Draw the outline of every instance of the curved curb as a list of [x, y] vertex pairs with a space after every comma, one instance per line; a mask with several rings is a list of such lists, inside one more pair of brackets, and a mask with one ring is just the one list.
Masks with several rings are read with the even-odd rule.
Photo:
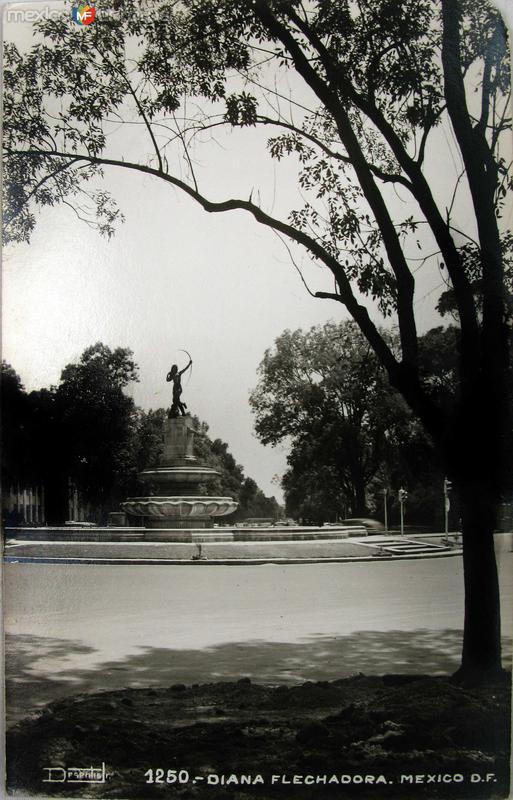
[[309, 557], [301, 558], [279, 557], [257, 558], [211, 559], [206, 558], [196, 559], [173, 559], [157, 558], [153, 559], [145, 558], [138, 559], [130, 558], [117, 558], [64, 557], [60, 558], [56, 557], [4, 556], [4, 563], [13, 564], [19, 563], [72, 564], [123, 565], [146, 565], [207, 566], [236, 566], [273, 564], [280, 565], [338, 563], [372, 563], [384, 561], [395, 561], [448, 558], [462, 555], [462, 549], [456, 549], [452, 551], [440, 553], [392, 555], [377, 555], [357, 557]]

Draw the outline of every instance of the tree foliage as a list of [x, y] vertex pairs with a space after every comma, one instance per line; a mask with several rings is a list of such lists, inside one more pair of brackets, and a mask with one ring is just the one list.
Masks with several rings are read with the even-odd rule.
[[199, 460], [207, 464], [217, 470], [219, 474], [214, 480], [201, 488], [204, 494], [224, 496], [229, 496], [236, 500], [239, 505], [236, 511], [229, 519], [230, 523], [239, 521], [252, 517], [269, 518], [276, 519], [280, 517], [282, 510], [274, 497], [267, 497], [252, 478], [245, 475], [243, 466], [239, 464], [229, 450], [228, 445], [219, 438], [213, 439], [208, 435], [208, 424], [194, 417], [196, 423], [195, 454]]
[[[416, 269], [442, 266], [449, 289], [442, 290], [441, 307], [452, 307], [462, 328], [461, 366], [462, 404], [471, 417], [484, 399], [496, 407], [493, 441], [496, 467], [487, 474], [490, 501], [499, 495], [503, 460], [498, 452], [504, 415], [504, 375], [506, 351], [504, 264], [508, 264], [512, 238], [499, 225], [512, 183], [506, 134], [510, 127], [507, 102], [509, 74], [506, 34], [501, 18], [484, 0], [383, 0], [362, 4], [318, 1], [306, 10], [298, 2], [185, 0], [182, 4], [158, 2], [150, 15], [131, 0], [115, 0], [107, 13], [79, 35], [66, 15], [39, 23], [36, 43], [26, 54], [8, 42], [5, 61], [6, 236], [16, 240], [29, 238], [39, 207], [62, 202], [110, 236], [120, 215], [101, 182], [107, 167], [137, 170], [179, 187], [211, 213], [241, 209], [302, 247], [331, 273], [335, 289], [315, 294], [344, 304], [385, 367], [391, 381], [445, 453], [448, 471], [459, 473], [467, 462], [452, 464], [455, 447], [447, 430], [457, 430], [431, 399], [419, 372], [419, 347], [414, 305]], [[202, 194], [199, 161], [205, 136], [215, 130], [255, 126], [271, 131], [266, 148], [272, 159], [296, 158], [302, 203], [286, 219], [276, 218], [250, 199], [213, 201]], [[460, 152], [461, 171], [440, 201], [428, 179], [440, 136], [436, 129], [451, 123]], [[382, 312], [397, 318], [400, 348], [392, 352], [355, 290], [377, 302]], [[132, 162], [115, 150], [119, 125], [138, 122], [140, 154], [152, 154]], [[474, 206], [475, 230], [460, 231], [458, 215], [467, 202]], [[295, 90], [285, 104], [277, 86], [290, 79]], [[413, 203], [396, 204], [393, 190]]]
[[[255, 431], [263, 443], [275, 444], [285, 439], [291, 441], [290, 470], [285, 482], [288, 497], [305, 495], [300, 516], [320, 521], [324, 513], [339, 516], [347, 509], [347, 516], [360, 516], [366, 513], [366, 488], [383, 462], [388, 438], [393, 435], [394, 427], [408, 419], [409, 414], [400, 396], [390, 388], [385, 372], [367, 342], [354, 323], [346, 322], [341, 324], [329, 323], [306, 331], [286, 331], [275, 341], [275, 349], [266, 351], [259, 369], [259, 384], [252, 394], [250, 402], [256, 417]], [[301, 509], [295, 503], [296, 515]], [[294, 512], [289, 500], [289, 512]], [[314, 504], [312, 494], [317, 498]]]
[[137, 379], [137, 369], [130, 350], [123, 348], [112, 349], [98, 342], [85, 350], [77, 362], [69, 364], [63, 369], [59, 386], [26, 393], [14, 371], [6, 364], [2, 370], [2, 389], [5, 400], [3, 412], [4, 429], [9, 431], [2, 466], [4, 482], [23, 485], [40, 484], [45, 486], [48, 522], [62, 524], [67, 511], [68, 480], [78, 488], [83, 499], [96, 507], [96, 521], [105, 521], [106, 513], [117, 505], [136, 476], [137, 465], [139, 414], [132, 399], [123, 392], [130, 382]]
[[[317, 523], [347, 516], [382, 515], [382, 491], [387, 488], [392, 511], [396, 508], [395, 495], [401, 485], [409, 490], [408, 516], [410, 523], [440, 524], [438, 509], [442, 492], [443, 470], [431, 443], [398, 393], [391, 388], [383, 368], [355, 324], [346, 322], [316, 326], [307, 331], [286, 331], [276, 340], [274, 348], [266, 352], [259, 368], [259, 382], [249, 400], [256, 418], [255, 429], [263, 444], [287, 443], [290, 447], [289, 468], [283, 479], [288, 514]], [[456, 401], [459, 333], [455, 327], [438, 327], [419, 337], [420, 366], [425, 384], [440, 407], [448, 407]], [[393, 335], [384, 333], [393, 348]]]
[[56, 399], [61, 409], [61, 434], [65, 442], [68, 474], [81, 491], [85, 499], [101, 506], [113, 500], [111, 496], [115, 487], [120, 491], [134, 467], [133, 439], [137, 424], [137, 413], [134, 401], [123, 392], [131, 382], [138, 380], [138, 370], [133, 360], [131, 351], [126, 348], [112, 349], [98, 342], [84, 351], [78, 362], [64, 367], [56, 394]]
[[7, 486], [27, 477], [26, 453], [27, 449], [26, 423], [27, 413], [27, 397], [19, 376], [12, 366], [2, 360], [0, 389], [1, 395], [0, 401], [2, 412], [2, 437], [1, 460], [3, 484]]

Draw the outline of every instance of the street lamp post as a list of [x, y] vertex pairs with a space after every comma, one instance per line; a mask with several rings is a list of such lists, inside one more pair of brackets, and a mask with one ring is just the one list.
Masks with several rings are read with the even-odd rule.
[[452, 482], [445, 476], [443, 485], [444, 499], [444, 519], [445, 541], [448, 542], [448, 528], [450, 504], [450, 498], [449, 496], [452, 489]]
[[385, 532], [389, 533], [388, 532], [388, 519], [387, 498], [388, 490], [385, 486], [385, 488], [383, 488], [384, 506], [384, 520]]
[[408, 494], [406, 490], [401, 487], [398, 492], [398, 496], [400, 507], [400, 529], [401, 535], [404, 535], [404, 504], [407, 498]]

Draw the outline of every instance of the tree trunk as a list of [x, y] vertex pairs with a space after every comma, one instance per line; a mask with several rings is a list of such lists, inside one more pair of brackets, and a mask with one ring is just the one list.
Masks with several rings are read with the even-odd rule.
[[362, 465], [360, 461], [362, 444], [357, 440], [352, 443], [351, 448], [347, 448], [347, 453], [352, 454], [352, 462], [349, 468], [349, 481], [351, 489], [350, 497], [351, 517], [363, 517], [367, 516], [366, 501], [366, 487], [367, 483]]
[[355, 500], [353, 516], [358, 517], [364, 517], [367, 515], [366, 500], [366, 485], [363, 476], [359, 475], [355, 482]]
[[461, 665], [454, 678], [467, 683], [477, 683], [502, 675], [501, 661], [500, 608], [498, 576], [493, 537], [494, 521], [494, 510], [483, 496], [483, 491], [477, 482], [462, 489], [461, 498], [465, 600], [463, 647]]

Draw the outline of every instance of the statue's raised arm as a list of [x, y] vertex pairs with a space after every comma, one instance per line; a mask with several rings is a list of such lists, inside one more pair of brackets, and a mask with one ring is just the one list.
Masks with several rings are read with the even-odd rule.
[[192, 365], [192, 360], [189, 356], [190, 359], [189, 362], [179, 373], [180, 376], [184, 374]]
[[172, 366], [166, 377], [166, 381], [173, 383], [172, 405], [168, 413], [168, 418], [174, 418], [186, 414], [187, 405], [181, 401], [182, 388], [181, 383], [181, 377], [186, 371], [192, 367], [192, 359], [188, 353], [189, 362], [182, 370], [178, 370], [178, 366], [174, 363]]

